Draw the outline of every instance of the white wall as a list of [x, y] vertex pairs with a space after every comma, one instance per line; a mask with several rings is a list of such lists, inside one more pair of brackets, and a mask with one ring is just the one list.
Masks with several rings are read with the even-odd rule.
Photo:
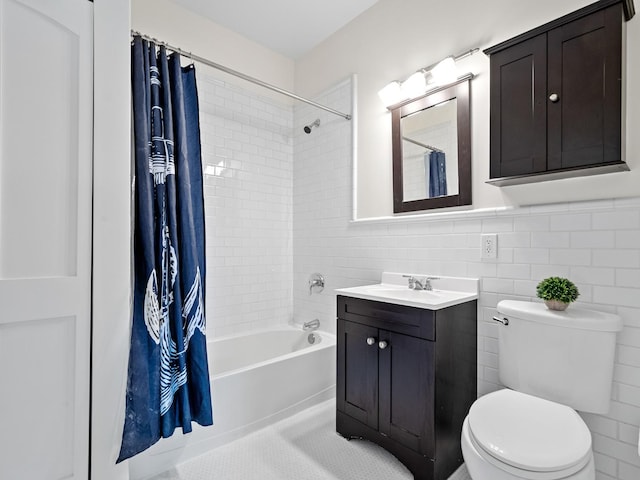
[[[293, 213], [294, 277], [294, 317], [302, 322], [319, 317], [323, 329], [336, 331], [336, 288], [380, 282], [381, 271], [420, 272], [436, 276], [467, 276], [481, 279], [478, 315], [478, 394], [482, 395], [498, 388], [498, 361], [497, 328], [491, 317], [496, 314], [496, 304], [503, 299], [535, 300], [535, 285], [546, 276], [561, 275], [575, 281], [581, 293], [578, 303], [583, 307], [618, 313], [624, 320], [624, 329], [618, 336], [611, 409], [608, 415], [583, 415], [592, 433], [598, 480], [637, 480], [640, 476], [640, 458], [637, 452], [640, 417], [640, 198], [563, 203], [507, 209], [452, 213], [394, 220], [350, 222], [351, 176], [350, 124], [337, 120], [306, 135], [296, 137], [294, 145], [294, 202]], [[349, 107], [350, 84], [342, 83], [317, 97], [339, 109]], [[498, 233], [498, 259], [480, 260], [480, 237], [481, 233]], [[309, 273], [316, 271], [325, 275], [326, 287], [322, 293], [309, 296], [306, 284]], [[295, 111], [296, 132], [316, 114], [303, 107]]]
[[202, 152], [205, 169], [205, 192], [207, 276], [206, 293], [208, 334], [218, 336], [290, 322], [292, 315], [292, 251], [291, 244], [292, 212], [292, 108], [223, 81], [217, 72], [208, 73], [196, 66], [200, 106]]
[[[417, 0], [381, 0], [296, 63], [295, 85], [300, 95], [314, 96], [354, 72], [359, 77], [358, 109], [360, 114], [358, 133], [358, 218], [392, 215], [391, 154], [390, 115], [377, 97], [377, 91], [392, 80], [406, 78], [417, 69], [433, 63], [448, 55], [460, 53], [473, 47], [485, 48], [589, 4], [592, 0], [530, 0], [514, 2], [510, 0], [490, 0], [483, 2], [456, 0], [445, 2]], [[472, 71], [479, 76], [472, 81], [471, 107], [472, 119], [472, 149], [473, 209], [516, 204], [520, 205], [572, 200], [631, 196], [640, 194], [640, 138], [634, 134], [640, 127], [640, 91], [631, 87], [627, 93], [627, 161], [633, 172], [578, 178], [503, 188], [486, 185], [489, 173], [489, 133], [488, 76], [489, 60], [482, 52], [460, 62], [461, 73]], [[628, 23], [627, 85], [637, 85], [640, 81], [640, 20], [636, 17]]]
[[126, 374], [130, 335], [130, 246], [131, 242], [130, 139], [130, 73], [129, 0], [94, 0], [94, 120], [93, 253], [92, 358], [91, 479], [96, 480], [128, 480], [128, 470], [126, 464], [115, 465], [120, 446], [124, 418]]
[[[353, 260], [350, 255], [358, 255], [349, 248], [349, 239], [345, 231], [351, 212], [351, 171], [352, 123], [307, 105], [298, 105], [295, 110], [293, 181], [293, 278], [294, 318], [296, 322], [303, 323], [318, 318], [321, 322], [321, 329], [335, 333], [336, 329], [335, 314], [336, 310], [334, 289], [345, 286], [345, 274]], [[313, 99], [318, 102], [340, 111], [351, 111], [353, 79], [347, 78]], [[310, 275], [317, 272], [325, 276], [325, 287], [322, 293], [309, 294], [308, 280]], [[303, 131], [303, 126], [312, 122], [318, 117], [322, 124], [307, 135]], [[372, 279], [379, 275], [379, 271], [372, 271], [369, 277]]]
[[[132, 0], [131, 16], [132, 29], [153, 37], [187, 51], [287, 90], [293, 90], [294, 61], [270, 50], [228, 29], [195, 14], [170, 0]], [[226, 74], [220, 74], [223, 79], [229, 83], [239, 85], [262, 96], [269, 96], [282, 103], [285, 97]]]

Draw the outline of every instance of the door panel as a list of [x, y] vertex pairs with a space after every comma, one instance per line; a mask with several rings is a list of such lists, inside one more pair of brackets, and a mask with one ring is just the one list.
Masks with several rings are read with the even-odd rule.
[[379, 339], [387, 341], [388, 345], [385, 349], [379, 351], [380, 382], [379, 391], [380, 412], [379, 417], [379, 428], [381, 432], [417, 452], [434, 458], [434, 402], [435, 360], [435, 342], [381, 330]]
[[[338, 364], [344, 367], [338, 372], [337, 379], [337, 409], [373, 428], [378, 429], [378, 362], [377, 329], [356, 323], [338, 319]], [[367, 338], [373, 338], [377, 341], [371, 345], [367, 343]]]
[[0, 0], [0, 383], [4, 386], [0, 401], [0, 478], [88, 479], [91, 251], [92, 113], [92, 4], [85, 0]]
[[549, 93], [559, 94], [559, 101], [548, 105], [549, 134], [548, 141], [548, 170], [592, 165], [621, 160], [620, 134], [621, 124], [619, 109], [621, 94], [621, 5], [619, 4], [549, 32]]
[[[0, 278], [25, 278], [75, 275], [76, 265], [77, 204], [78, 136], [79, 36], [50, 17], [14, 0], [4, 0], [0, 28], [2, 35], [2, 127], [0, 193]], [[24, 31], [24, 25], [29, 25], [30, 34]]]
[[10, 438], [11, 444], [9, 448], [10, 456], [5, 452], [0, 453], [0, 470], [3, 478], [15, 478], [52, 479], [73, 478], [74, 466], [73, 449], [60, 447], [73, 445], [74, 435], [75, 398], [72, 394], [76, 381], [74, 373], [75, 353], [73, 349], [59, 348], [73, 338], [76, 326], [74, 317], [61, 317], [0, 324], [0, 348], [2, 358], [11, 358], [11, 363], [0, 362], [0, 377], [4, 386], [15, 386], [17, 394], [2, 395], [0, 406], [3, 417], [3, 429]]
[[546, 53], [546, 35], [542, 34], [508, 49], [496, 53], [491, 56], [491, 84], [490, 88], [491, 116], [491, 164], [490, 177], [494, 178], [543, 172], [546, 168], [546, 84], [547, 80]]

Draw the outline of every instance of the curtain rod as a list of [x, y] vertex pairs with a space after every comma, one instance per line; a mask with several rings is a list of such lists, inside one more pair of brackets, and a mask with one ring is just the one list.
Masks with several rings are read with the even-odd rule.
[[403, 135], [402, 139], [409, 142], [425, 148], [436, 152], [440, 152], [444, 153], [444, 151], [440, 149], [417, 141]]
[[343, 113], [339, 111], [310, 100], [278, 87], [225, 66], [214, 62], [207, 59], [186, 51], [154, 38], [133, 30], [131, 30], [131, 35], [140, 37], [145, 40], [158, 44], [183, 56], [242, 79], [294, 99], [308, 104], [344, 118], [351, 121], [351, 115]]

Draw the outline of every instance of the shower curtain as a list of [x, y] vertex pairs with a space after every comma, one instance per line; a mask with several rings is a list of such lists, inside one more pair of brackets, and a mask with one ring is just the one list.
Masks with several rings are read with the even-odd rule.
[[213, 421], [206, 348], [204, 295], [205, 285], [204, 210], [197, 93], [193, 66], [182, 68], [178, 54], [167, 55], [163, 46], [156, 55], [156, 46], [135, 36], [132, 46], [132, 71], [135, 171], [134, 266], [133, 316], [126, 399], [126, 416], [118, 463], [146, 449], [162, 438], [171, 436], [177, 427], [181, 427], [184, 434], [190, 432], [194, 421], [202, 425], [211, 425]]
[[428, 192], [429, 198], [432, 198], [447, 195], [446, 164], [445, 153], [440, 151], [432, 151], [427, 154], [425, 152], [425, 166], [428, 166], [429, 177], [428, 180]]

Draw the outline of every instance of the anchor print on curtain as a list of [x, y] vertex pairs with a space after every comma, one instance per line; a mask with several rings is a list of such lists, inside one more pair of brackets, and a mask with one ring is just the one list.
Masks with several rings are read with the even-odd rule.
[[135, 36], [132, 46], [132, 72], [135, 160], [134, 280], [132, 330], [127, 385], [125, 422], [119, 462], [139, 453], [154, 444], [162, 437], [170, 437], [179, 426], [185, 434], [192, 430], [192, 422], [210, 426], [213, 422], [206, 345], [205, 301], [204, 210], [197, 93], [193, 66], [182, 68], [178, 54], [167, 55], [163, 46], [156, 55], [156, 46]]

